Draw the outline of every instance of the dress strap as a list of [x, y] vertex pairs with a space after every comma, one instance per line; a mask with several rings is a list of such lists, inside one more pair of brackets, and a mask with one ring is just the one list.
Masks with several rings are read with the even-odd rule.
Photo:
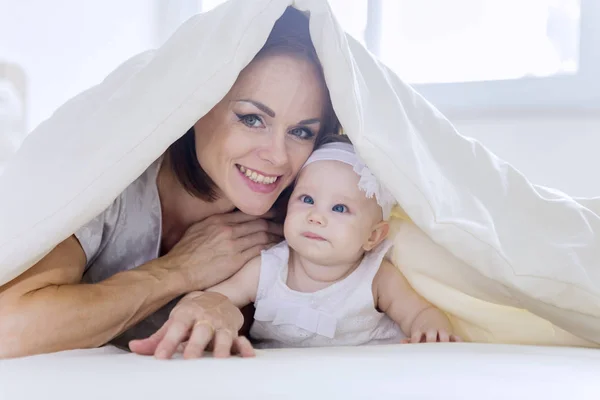
[[287, 241], [283, 241], [278, 244], [268, 249], [261, 252], [261, 262], [258, 289], [255, 301], [257, 302], [266, 296], [268, 292], [275, 284], [281, 273], [282, 269], [287, 268], [289, 257], [289, 249]]
[[363, 267], [365, 270], [363, 278], [371, 284], [380, 267], [382, 263], [385, 256], [393, 245], [393, 242], [387, 239], [386, 239], [376, 247], [370, 251], [365, 254], [361, 267]]

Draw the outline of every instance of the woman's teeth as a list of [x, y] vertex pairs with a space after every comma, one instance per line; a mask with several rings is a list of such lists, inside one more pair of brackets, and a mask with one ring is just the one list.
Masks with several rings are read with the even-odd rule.
[[268, 184], [272, 184], [276, 181], [278, 177], [276, 176], [272, 176], [268, 177], [247, 168], [243, 166], [238, 166], [239, 170], [243, 173], [251, 180], [257, 183]]

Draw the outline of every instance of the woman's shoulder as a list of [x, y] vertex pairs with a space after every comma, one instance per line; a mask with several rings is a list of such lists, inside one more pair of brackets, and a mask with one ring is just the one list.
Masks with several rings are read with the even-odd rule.
[[[137, 244], [132, 248], [139, 249], [133, 253], [143, 252], [144, 254], [132, 254], [131, 257], [147, 259], [152, 256], [156, 257], [160, 237], [161, 221], [160, 202], [156, 183], [156, 179], [160, 166], [160, 160], [156, 160], [142, 174], [126, 187], [106, 209], [75, 232], [75, 236], [79, 241], [86, 255], [88, 265], [102, 263], [103, 258], [118, 259], [124, 262], [130, 255], [124, 253], [129, 253], [133, 250], [124, 244]], [[127, 247], [129, 251], [123, 251]]]
[[155, 161], [143, 171], [143, 173], [139, 176], [132, 182], [128, 186], [121, 194], [122, 195], [131, 189], [135, 189], [135, 193], [139, 195], [140, 193], [140, 189], [152, 189], [149, 191], [156, 191], [156, 182], [159, 171], [162, 164], [162, 158]]
[[113, 202], [103, 213], [113, 215], [112, 220], [115, 222], [126, 214], [134, 213], [138, 213], [148, 209], [160, 209], [160, 203], [156, 181], [162, 160], [158, 159], [145, 169], [144, 172], [133, 181], [117, 196]]

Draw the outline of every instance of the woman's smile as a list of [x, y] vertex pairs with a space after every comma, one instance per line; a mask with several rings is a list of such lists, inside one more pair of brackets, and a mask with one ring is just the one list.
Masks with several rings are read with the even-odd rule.
[[251, 169], [242, 165], [236, 164], [238, 170], [248, 178], [254, 182], [263, 184], [267, 185], [275, 183], [282, 175], [270, 175], [257, 170]]
[[254, 192], [267, 194], [272, 192], [278, 188], [281, 181], [281, 175], [269, 175], [257, 170], [250, 169], [242, 165], [236, 164], [236, 169], [238, 170], [239, 174], [248, 187]]

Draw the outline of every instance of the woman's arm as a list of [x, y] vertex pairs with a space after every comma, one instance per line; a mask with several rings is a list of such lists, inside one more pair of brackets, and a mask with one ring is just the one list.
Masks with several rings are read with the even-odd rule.
[[153, 335], [145, 339], [130, 341], [130, 347], [133, 352], [144, 355], [154, 355], [158, 358], [171, 358], [178, 347], [186, 341], [183, 354], [185, 358], [192, 358], [201, 357], [211, 341], [215, 343], [215, 357], [225, 357], [231, 354], [231, 350], [239, 352], [243, 356], [250, 356], [254, 354], [251, 344], [242, 336], [238, 336], [244, 322], [244, 317], [239, 309], [255, 301], [260, 277], [261, 257], [257, 256], [244, 265], [239, 271], [230, 278], [202, 292], [193, 292], [184, 297], [175, 307], [172, 311], [167, 322]]
[[258, 217], [237, 213], [231, 213], [210, 217], [190, 227], [181, 239], [167, 255], [128, 271], [119, 273], [101, 282], [94, 284], [80, 284], [87, 259], [76, 237], [71, 237], [60, 244], [42, 260], [18, 277], [0, 288], [0, 358], [14, 357], [72, 349], [97, 347], [106, 343], [142, 319], [180, 295], [216, 285], [236, 273], [246, 262], [260, 254], [261, 250], [278, 238], [281, 228], [272, 224], [264, 222], [257, 228]]
[[177, 296], [183, 294], [186, 287], [179, 276], [170, 272], [169, 259], [158, 259], [135, 269], [117, 274], [102, 282], [95, 284], [80, 284], [86, 261], [84, 252], [76, 238], [70, 237], [59, 245], [41, 261], [17, 278], [0, 288], [0, 358], [15, 357], [70, 349], [97, 347], [107, 342]]
[[238, 353], [243, 357], [254, 357], [254, 351], [250, 342], [238, 333], [243, 324], [244, 317], [240, 311], [228, 298], [221, 294], [196, 291], [188, 294], [179, 301], [172, 311], [169, 320], [153, 335], [145, 339], [130, 341], [130, 347], [133, 352], [142, 355], [153, 355], [159, 359], [169, 359], [179, 349], [183, 350], [183, 358], [201, 358], [206, 350], [212, 348], [214, 357], [226, 357]]

